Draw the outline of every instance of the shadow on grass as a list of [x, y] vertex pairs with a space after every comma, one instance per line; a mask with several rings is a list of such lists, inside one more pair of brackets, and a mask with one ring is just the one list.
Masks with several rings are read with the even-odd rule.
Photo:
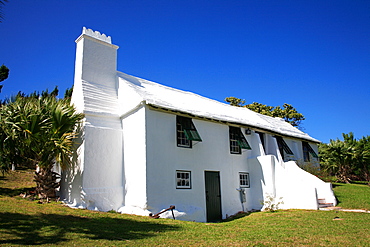
[[6, 176], [2, 175], [0, 175], [0, 181], [8, 181], [9, 180]]
[[253, 213], [251, 212], [241, 212], [239, 213], [238, 213], [227, 218], [222, 220], [221, 222], [228, 222], [233, 221], [238, 219], [243, 218], [250, 215], [251, 214]]
[[339, 187], [344, 185], [344, 184], [336, 182], [337, 183], [332, 183], [332, 188], [334, 188]]
[[120, 241], [148, 238], [152, 237], [160, 232], [169, 231], [174, 231], [179, 229], [179, 227], [148, 222], [143, 222], [120, 218], [100, 217], [102, 218], [92, 218], [68, 215], [48, 214], [30, 215], [15, 213], [0, 213], [0, 227], [2, 234], [5, 238], [0, 239], [0, 245], [7, 243], [14, 244], [39, 245], [44, 244], [56, 244], [72, 239], [66, 234], [78, 234], [76, 238], [86, 238], [96, 240], [116, 240]]
[[351, 183], [353, 184], [366, 185], [370, 186], [370, 181], [352, 181]]
[[0, 186], [0, 195], [14, 197], [14, 196], [18, 196], [22, 193], [31, 193], [29, 192], [35, 190], [35, 188], [19, 188], [15, 189], [5, 188], [1, 188]]

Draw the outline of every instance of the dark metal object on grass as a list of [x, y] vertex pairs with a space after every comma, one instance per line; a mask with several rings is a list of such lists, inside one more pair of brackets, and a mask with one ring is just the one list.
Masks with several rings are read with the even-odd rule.
[[165, 209], [158, 213], [154, 215], [151, 213], [150, 212], [149, 217], [154, 218], [156, 219], [160, 217], [160, 213], [161, 214], [169, 210], [171, 210], [173, 218], [174, 220], [175, 218], [174, 214], [173, 209], [175, 209], [175, 206], [173, 205], [172, 204], [169, 208]]

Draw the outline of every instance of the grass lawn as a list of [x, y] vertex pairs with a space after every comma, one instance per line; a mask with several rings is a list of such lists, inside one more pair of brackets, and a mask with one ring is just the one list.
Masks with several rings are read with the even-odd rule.
[[370, 210], [370, 186], [363, 184], [349, 184], [333, 183], [333, 189], [338, 201], [338, 206], [343, 207], [341, 208], [359, 209], [363, 209]]
[[[41, 246], [199, 246], [370, 246], [370, 214], [335, 211], [294, 210], [280, 211], [274, 213], [258, 212], [220, 223], [204, 223], [188, 222], [166, 219], [153, 219], [146, 217], [108, 213], [69, 208], [60, 203], [39, 204], [35, 201], [21, 198], [19, 193], [33, 186], [31, 173], [27, 171], [17, 171], [0, 179], [0, 246], [36, 245]], [[338, 196], [343, 208], [348, 205], [346, 201], [348, 196], [346, 191], [341, 191], [342, 195]], [[339, 188], [342, 190], [342, 186], [335, 187], [336, 193]], [[350, 194], [357, 194], [355, 188]], [[368, 208], [369, 204], [362, 208]]]

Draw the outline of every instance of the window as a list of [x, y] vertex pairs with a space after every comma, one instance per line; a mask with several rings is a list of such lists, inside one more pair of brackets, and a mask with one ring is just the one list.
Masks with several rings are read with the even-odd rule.
[[282, 137], [278, 136], [275, 136], [275, 137], [277, 141], [278, 147], [281, 155], [284, 161], [284, 155], [285, 153], [290, 155], [294, 155], [293, 153]]
[[176, 188], [179, 189], [191, 189], [191, 172], [189, 171], [176, 171]]
[[193, 123], [191, 118], [184, 117], [180, 116], [177, 116], [176, 124], [177, 128], [177, 146], [182, 147], [186, 147], [191, 148], [192, 146], [192, 141], [202, 141], [202, 140]]
[[316, 153], [309, 144], [309, 143], [303, 141], [302, 143], [302, 147], [303, 151], [304, 162], [309, 162], [310, 160], [310, 153], [314, 158], [318, 158], [318, 155]]
[[250, 145], [249, 144], [244, 136], [241, 131], [240, 128], [236, 127], [229, 126], [229, 131], [230, 149], [230, 153], [233, 154], [241, 154], [241, 150], [244, 149], [251, 149]]
[[240, 172], [239, 175], [240, 187], [248, 188], [250, 187], [249, 178], [249, 173], [244, 172]]

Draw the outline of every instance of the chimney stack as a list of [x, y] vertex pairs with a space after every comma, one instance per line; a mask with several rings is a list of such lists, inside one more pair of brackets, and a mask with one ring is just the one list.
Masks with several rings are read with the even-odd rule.
[[82, 33], [76, 40], [77, 45], [75, 67], [75, 84], [81, 81], [86, 81], [91, 83], [103, 85], [112, 88], [116, 88], [117, 57], [117, 52], [118, 46], [112, 44], [111, 37], [96, 31], [83, 27]]

